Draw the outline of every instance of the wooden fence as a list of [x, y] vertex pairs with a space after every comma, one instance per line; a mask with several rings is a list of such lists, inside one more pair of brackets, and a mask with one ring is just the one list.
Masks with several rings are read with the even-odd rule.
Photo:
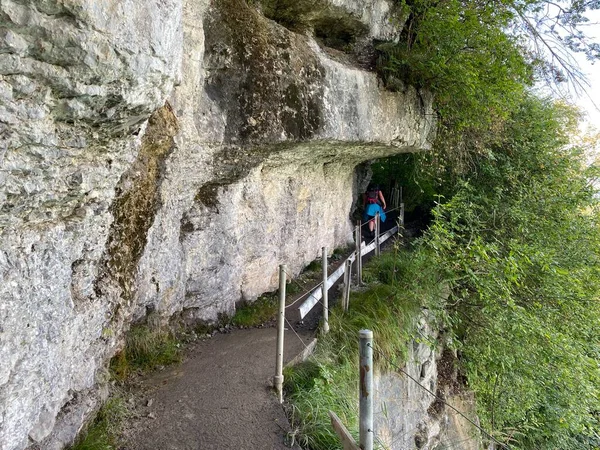
[[[328, 290], [344, 275], [344, 288], [341, 300], [344, 310], [348, 310], [349, 304], [352, 264], [356, 266], [356, 286], [362, 285], [362, 258], [375, 250], [378, 256], [380, 251], [380, 245], [391, 237], [404, 227], [404, 204], [400, 203], [397, 208], [399, 212], [398, 225], [382, 234], [378, 233], [380, 229], [379, 213], [375, 218], [375, 235], [373, 240], [368, 244], [362, 240], [361, 228], [369, 222], [361, 224], [359, 221], [354, 229], [355, 249], [332, 274], [328, 274], [327, 253], [327, 248], [323, 246], [322, 255], [323, 279], [319, 286], [312, 290], [306, 299], [297, 307], [290, 310], [291, 320], [302, 320], [320, 301], [323, 305], [323, 315], [322, 332], [326, 334], [329, 330], [328, 314], [329, 310], [328, 299]], [[285, 265], [281, 265], [279, 269], [279, 310], [278, 314], [276, 374], [273, 380], [280, 402], [283, 402], [282, 388], [284, 379], [283, 374], [283, 355], [284, 333], [286, 317], [286, 284], [287, 276]]]

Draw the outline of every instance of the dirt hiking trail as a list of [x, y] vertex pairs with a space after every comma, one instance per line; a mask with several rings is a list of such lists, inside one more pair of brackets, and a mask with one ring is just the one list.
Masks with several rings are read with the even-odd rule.
[[[183, 363], [162, 370], [144, 377], [134, 390], [136, 417], [128, 426], [120, 450], [282, 450], [291, 448], [285, 443], [290, 427], [282, 405], [278, 403], [271, 381], [275, 373], [276, 353], [276, 329], [273, 320], [268, 328], [234, 329], [213, 335], [210, 339], [200, 340], [186, 350]], [[295, 333], [287, 322], [285, 334], [284, 365], [301, 354], [313, 340], [322, 311], [321, 305], [317, 305], [302, 322], [292, 323]], [[382, 233], [392, 227], [397, 218], [393, 214], [382, 228]], [[337, 289], [330, 289], [330, 305], [336, 304], [338, 294]], [[329, 264], [330, 272], [344, 262], [339, 260]], [[384, 242], [384, 247], [391, 247], [393, 239]], [[314, 287], [318, 282], [305, 280]], [[304, 285], [302, 289], [308, 291], [312, 287]], [[363, 259], [367, 261], [372, 257], [372, 253]], [[294, 297], [289, 299], [294, 304]]]
[[[278, 402], [270, 383], [275, 371], [276, 353], [276, 327], [250, 329], [235, 329], [225, 334], [217, 334], [209, 339], [198, 341], [193, 348], [187, 349], [184, 362], [153, 374], [140, 381], [141, 388], [137, 395], [137, 417], [128, 427], [120, 450], [275, 450], [289, 449], [284, 442], [290, 428], [282, 406]], [[285, 363], [302, 352], [312, 340], [314, 334], [309, 331], [298, 331], [300, 338], [291, 329], [285, 332]]]

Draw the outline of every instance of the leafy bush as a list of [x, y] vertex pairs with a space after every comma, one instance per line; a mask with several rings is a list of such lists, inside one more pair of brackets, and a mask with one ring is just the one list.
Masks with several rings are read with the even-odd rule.
[[421, 251], [430, 255], [434, 264], [444, 271], [451, 293], [446, 311], [442, 311], [456, 336], [464, 373], [480, 404], [480, 416], [485, 426], [516, 449], [591, 449], [588, 443], [598, 439], [600, 402], [600, 301], [600, 237], [598, 201], [593, 184], [595, 168], [585, 169], [581, 149], [566, 146], [574, 120], [574, 113], [563, 106], [531, 98], [524, 102], [507, 123], [504, 140], [478, 159], [475, 172], [458, 183], [457, 192], [447, 203], [438, 205], [434, 212], [435, 220], [425, 236]]
[[396, 0], [397, 7], [406, 20], [398, 41], [379, 43], [378, 70], [390, 90], [404, 90], [406, 84], [425, 89], [434, 94], [434, 107], [438, 121], [437, 141], [434, 150], [424, 157], [441, 173], [448, 171], [463, 173], [474, 168], [472, 158], [487, 151], [489, 147], [502, 139], [505, 123], [519, 107], [524, 96], [535, 83], [542, 81], [560, 91], [573, 89], [579, 94], [587, 85], [569, 52], [582, 52], [591, 60], [600, 59], [600, 45], [586, 35], [587, 11], [600, 9], [598, 1], [567, 0], [558, 4], [545, 0], [504, 0], [493, 2], [484, 2], [473, 0], [446, 0], [433, 2], [428, 0]]
[[398, 43], [383, 43], [379, 47], [380, 55], [379, 66], [385, 80], [398, 78], [413, 86], [427, 89], [435, 94], [436, 107], [442, 126], [440, 135], [447, 148], [450, 144], [450, 138], [457, 141], [452, 144], [453, 150], [471, 134], [470, 144], [480, 141], [483, 134], [489, 133], [494, 123], [506, 119], [522, 95], [524, 87], [532, 82], [532, 68], [521, 45], [513, 35], [506, 32], [515, 16], [509, 5], [517, 2], [505, 2], [501, 5], [486, 2], [451, 0], [436, 2], [425, 0], [403, 0], [398, 2], [404, 9], [407, 20]]
[[399, 248], [397, 251], [372, 260], [365, 268], [365, 272], [371, 280], [366, 291], [352, 292], [349, 312], [344, 313], [337, 307], [332, 309], [329, 320], [330, 332], [320, 338], [316, 353], [306, 363], [287, 369], [284, 374], [286, 395], [291, 403], [291, 418], [298, 430], [295, 438], [303, 447], [315, 450], [340, 448], [339, 440], [331, 427], [328, 413], [331, 409], [341, 418], [351, 432], [357, 435], [358, 403], [358, 331], [365, 328], [372, 329], [379, 352], [374, 355], [375, 364], [382, 368], [390, 368], [390, 363], [399, 364], [405, 359], [407, 345], [411, 338], [416, 319], [421, 311], [422, 301], [438, 303], [441, 296], [439, 278], [431, 265], [427, 265], [428, 261], [405, 250]]
[[427, 156], [422, 154], [412, 153], [406, 153], [392, 156], [380, 159], [371, 164], [371, 168], [373, 172], [372, 181], [377, 184], [389, 195], [390, 191], [387, 187], [389, 183], [397, 182], [403, 188], [402, 197], [405, 207], [405, 212], [411, 212], [417, 209], [432, 209], [435, 197], [440, 193], [440, 186], [437, 186], [433, 177], [425, 177], [423, 172], [422, 159]]

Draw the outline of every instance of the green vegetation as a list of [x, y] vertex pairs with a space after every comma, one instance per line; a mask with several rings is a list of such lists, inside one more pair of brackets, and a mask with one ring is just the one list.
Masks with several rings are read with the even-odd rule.
[[431, 262], [442, 270], [451, 292], [447, 307], [441, 311], [455, 336], [461, 356], [461, 367], [478, 399], [482, 423], [500, 439], [519, 449], [590, 449], [597, 445], [600, 431], [600, 327], [600, 237], [598, 201], [593, 183], [597, 169], [585, 167], [581, 149], [566, 146], [576, 123], [574, 111], [564, 106], [528, 97], [507, 121], [502, 141], [474, 160], [475, 170], [456, 183], [454, 195], [434, 209], [435, 220], [422, 241], [420, 251], [430, 256]]
[[291, 417], [298, 430], [295, 438], [304, 448], [319, 449], [339, 448], [339, 441], [330, 425], [328, 411], [333, 409], [353, 433], [357, 433], [357, 404], [358, 330], [365, 328], [373, 329], [379, 351], [375, 356], [375, 362], [379, 368], [389, 368], [390, 362], [401, 363], [406, 356], [406, 351], [422, 302], [437, 302], [441, 296], [439, 279], [425, 260], [405, 250], [398, 250], [393, 253], [387, 254], [365, 267], [365, 276], [368, 280], [368, 290], [352, 294], [350, 310], [345, 314], [337, 307], [332, 309], [330, 316], [330, 332], [320, 338], [317, 351], [306, 363], [287, 369], [284, 375], [287, 398], [292, 402]]
[[581, 52], [591, 59], [600, 59], [600, 46], [585, 36], [585, 11], [600, 8], [598, 1], [567, 0], [558, 4], [544, 0], [505, 0], [493, 2], [450, 0], [434, 2], [426, 0], [397, 0], [397, 4], [406, 20], [399, 41], [379, 44], [379, 70], [390, 89], [403, 89], [405, 83], [426, 89], [434, 94], [438, 123], [438, 139], [434, 150], [427, 157], [439, 172], [471, 170], [473, 156], [482, 153], [502, 139], [504, 124], [518, 108], [528, 89], [536, 82], [542, 80], [555, 87], [567, 82], [571, 88], [581, 91], [584, 84], [580, 74], [567, 55], [569, 51]]
[[505, 120], [493, 143], [488, 142], [481, 153], [471, 149], [469, 171], [451, 171], [434, 165], [430, 157], [415, 157], [401, 169], [412, 175], [414, 182], [407, 182], [408, 190], [428, 186], [419, 193], [426, 202], [437, 201], [431, 226], [415, 246], [415, 252], [438, 270], [449, 291], [448, 302], [432, 303], [441, 327], [452, 337], [459, 355], [460, 370], [477, 399], [479, 416], [485, 428], [513, 449], [557, 450], [596, 449], [600, 446], [600, 220], [599, 196], [597, 190], [598, 167], [587, 165], [585, 149], [569, 143], [577, 132], [578, 112], [566, 105], [526, 95]]
[[[586, 165], [584, 149], [568, 144], [577, 127], [577, 111], [565, 105], [526, 95], [507, 119], [494, 145], [486, 146], [485, 152], [472, 154], [470, 173], [435, 173], [415, 169], [415, 183], [430, 186], [431, 200], [437, 199], [431, 226], [409, 251], [403, 250], [372, 261], [364, 273], [370, 289], [352, 297], [350, 312], [345, 315], [336, 309], [331, 317], [331, 333], [323, 338], [313, 360], [288, 372], [286, 385], [301, 443], [312, 449], [340, 448], [325, 416], [331, 408], [355, 431], [356, 423], [356, 336], [359, 328], [371, 327], [387, 358], [401, 360], [420, 306], [427, 307], [459, 354], [460, 378], [466, 380], [465, 388], [475, 392], [481, 424], [497, 439], [515, 450], [594, 450], [600, 447], [600, 202], [596, 187], [598, 168]], [[419, 159], [413, 159], [413, 168], [418, 169]], [[445, 195], [435, 195], [439, 188]]]
[[423, 161], [428, 160], [429, 156], [424, 154], [416, 153], [406, 153], [392, 156], [375, 161], [371, 166], [373, 173], [372, 182], [376, 183], [387, 193], [391, 192], [388, 188], [396, 182], [403, 187], [402, 199], [405, 204], [405, 211], [410, 212], [420, 209], [430, 210], [433, 208], [435, 199], [440, 190], [440, 186], [436, 184], [436, 180], [431, 177], [422, 177], [423, 165]]
[[[230, 323], [235, 326], [253, 327], [258, 326], [274, 319], [277, 313], [278, 307], [278, 291], [262, 295], [255, 302], [241, 304], [236, 310], [235, 315], [231, 318]], [[322, 273], [322, 263], [321, 259], [315, 259], [305, 267], [300, 276], [293, 280], [287, 281], [286, 286], [286, 290], [287, 302], [297, 294], [302, 293], [313, 287], [321, 279]], [[338, 248], [333, 251], [332, 259], [337, 260], [342, 258], [342, 255], [350, 253], [349, 248]]]
[[[340, 448], [325, 415], [332, 408], [351, 428], [355, 426], [355, 393], [356, 333], [360, 327], [376, 328], [375, 335], [389, 358], [400, 360], [420, 305], [428, 308], [456, 347], [462, 377], [476, 396], [481, 422], [496, 438], [515, 449], [556, 450], [596, 449], [600, 447], [600, 223], [594, 168], [586, 168], [582, 148], [573, 147], [569, 139], [576, 133], [577, 113], [565, 105], [532, 96], [531, 89], [541, 79], [557, 85], [566, 81], [580, 88], [581, 80], [564, 51], [584, 52], [589, 58], [600, 58], [600, 47], [583, 34], [584, 11], [600, 8], [599, 1], [504, 0], [493, 2], [470, 0], [396, 0], [397, 17], [407, 19], [398, 42], [378, 43], [378, 69], [389, 90], [402, 90], [407, 84], [433, 92], [439, 131], [432, 151], [421, 155], [400, 155], [374, 165], [375, 180], [384, 184], [395, 178], [403, 186], [407, 211], [433, 209], [433, 222], [411, 253], [399, 251], [395, 257], [378, 259], [364, 274], [370, 285], [369, 291], [353, 296], [349, 314], [335, 310], [331, 317], [331, 333], [323, 338], [313, 361], [289, 371], [286, 383], [300, 442], [312, 449]], [[446, 288], [447, 302], [438, 290]], [[308, 18], [306, 11], [292, 14]]]
[[117, 440], [124, 421], [128, 415], [128, 410], [122, 398], [118, 396], [109, 399], [98, 412], [95, 419], [87, 429], [84, 437], [77, 441], [71, 450], [113, 450], [117, 448], [118, 444]]
[[130, 376], [151, 371], [163, 366], [179, 362], [181, 358], [182, 335], [177, 337], [174, 332], [161, 325], [158, 316], [152, 314], [147, 317], [145, 323], [132, 326], [126, 336], [125, 347], [111, 359], [109, 370], [112, 379], [119, 382], [112, 390], [112, 394], [99, 410], [93, 421], [75, 443], [71, 450], [114, 450], [119, 447], [119, 439], [124, 421], [128, 418], [129, 411], [119, 391], [119, 385], [128, 380]]
[[173, 332], [165, 329], [157, 324], [150, 318], [147, 324], [133, 325], [127, 335], [124, 349], [113, 358], [110, 365], [111, 375], [118, 380], [123, 381], [133, 374], [150, 371], [159, 367], [179, 362], [181, 358], [181, 344]]
[[238, 308], [234, 316], [232, 317], [231, 322], [234, 326], [242, 327], [255, 327], [260, 325], [273, 319], [277, 313], [278, 307], [277, 295], [265, 295], [251, 303], [247, 303]]
[[507, 116], [527, 85], [532, 81], [531, 67], [522, 51], [518, 40], [505, 32], [514, 17], [507, 8], [491, 2], [448, 0], [440, 2], [431, 2], [427, 0], [400, 1], [407, 20], [400, 43], [384, 43], [378, 48], [381, 52], [380, 64], [385, 79], [398, 78], [416, 87], [424, 87], [436, 94], [436, 108], [447, 134], [461, 134], [461, 141], [467, 131], [479, 135], [483, 130], [487, 131], [492, 123]]

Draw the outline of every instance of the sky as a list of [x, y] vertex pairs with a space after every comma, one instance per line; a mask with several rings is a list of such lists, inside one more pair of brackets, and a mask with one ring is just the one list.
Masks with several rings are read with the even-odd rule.
[[[600, 131], [600, 111], [596, 108], [600, 108], [600, 61], [597, 61], [593, 64], [585, 59], [584, 55], [578, 54], [574, 56], [579, 63], [583, 73], [585, 74], [590, 85], [587, 89], [587, 95], [584, 94], [574, 99], [576, 104], [587, 113], [587, 124], [590, 125]], [[593, 38], [595, 42], [600, 42], [600, 10], [588, 12], [587, 16], [590, 20], [590, 25], [585, 27], [586, 34]]]
[[[572, 58], [570, 62], [574, 61], [584, 75], [590, 86], [585, 86], [585, 92], [574, 88], [572, 84], [567, 85], [565, 84], [557, 86], [553, 88], [541, 82], [536, 86], [536, 90], [542, 95], [550, 95], [558, 98], [562, 98], [578, 106], [585, 114], [584, 122], [581, 125], [580, 129], [583, 133], [596, 131], [600, 133], [600, 59], [593, 63], [585, 58], [585, 54], [570, 52]], [[590, 42], [600, 43], [600, 10], [589, 11], [585, 14], [590, 21], [580, 29], [586, 34]], [[552, 4], [548, 5], [549, 16], [551, 17], [557, 13], [556, 9], [558, 4]], [[563, 93], [557, 92], [556, 87], [557, 89]]]

